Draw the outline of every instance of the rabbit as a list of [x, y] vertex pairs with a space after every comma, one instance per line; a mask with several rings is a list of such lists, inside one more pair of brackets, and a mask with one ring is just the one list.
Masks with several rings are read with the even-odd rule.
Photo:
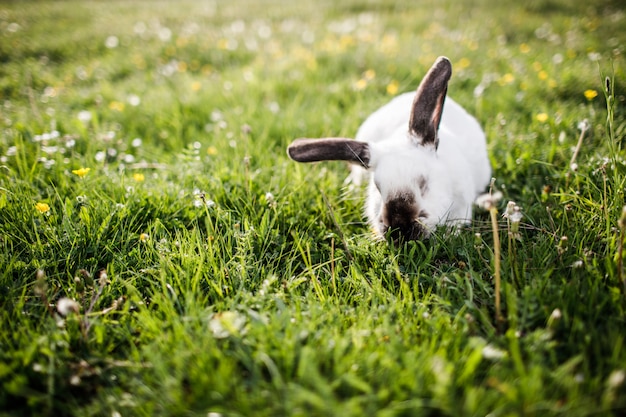
[[389, 236], [396, 242], [400, 240], [419, 240], [428, 238], [438, 225], [462, 225], [471, 221], [474, 199], [485, 190], [491, 179], [491, 170], [485, 135], [476, 119], [450, 98], [446, 99], [448, 82], [452, 73], [451, 62], [445, 57], [439, 57], [425, 76], [416, 91], [399, 95], [369, 116], [360, 127], [354, 140], [346, 138], [296, 139], [289, 146], [287, 151], [290, 158], [298, 162], [310, 162], [330, 160], [344, 160], [351, 163], [351, 172], [347, 180], [358, 185], [369, 172], [370, 181], [367, 193], [365, 213], [376, 235], [381, 238]]

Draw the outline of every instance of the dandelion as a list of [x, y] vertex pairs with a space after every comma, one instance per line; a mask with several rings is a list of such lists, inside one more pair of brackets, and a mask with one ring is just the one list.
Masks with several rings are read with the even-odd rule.
[[161, 27], [158, 32], [158, 36], [159, 38], [162, 42], [166, 42], [170, 40], [172, 35], [172, 31], [169, 28], [165, 27]]
[[110, 49], [113, 49], [119, 46], [119, 39], [117, 38], [118, 37], [113, 35], [108, 37], [107, 37], [105, 41], [105, 46]]
[[387, 85], [386, 90], [387, 94], [392, 95], [396, 95], [399, 89], [399, 85], [398, 81], [394, 80], [393, 80]]
[[530, 52], [531, 50], [530, 46], [528, 45], [529, 44], [524, 43], [520, 44], [519, 49], [521, 53], [526, 54]]
[[209, 146], [207, 149], [207, 154], [211, 156], [217, 155], [218, 151], [216, 147], [214, 146]]
[[66, 297], [63, 297], [58, 301], [56, 306], [58, 313], [64, 317], [71, 313], [78, 313], [80, 309], [80, 305], [74, 300]]
[[145, 233], [141, 233], [139, 237], [139, 240], [142, 242], [146, 242], [150, 238], [149, 234]]
[[354, 84], [354, 89], [357, 91], [361, 91], [365, 89], [367, 85], [367, 81], [365, 79], [361, 78]]
[[465, 58], [462, 58], [458, 61], [457, 66], [458, 68], [463, 69], [467, 68], [471, 65], [471, 61], [467, 58], [463, 57]]
[[81, 167], [81, 168], [74, 170], [71, 172], [81, 178], [85, 177], [89, 172], [90, 170], [90, 168]]
[[489, 211], [491, 219], [494, 244], [494, 264], [495, 286], [494, 290], [495, 294], [495, 300], [496, 320], [499, 326], [502, 320], [501, 309], [500, 305], [501, 267], [500, 242], [497, 216], [498, 212], [497, 208], [497, 204], [502, 197], [502, 193], [498, 191], [493, 192], [495, 182], [495, 178], [492, 178], [490, 188], [490, 193], [481, 195], [476, 199], [475, 204], [484, 209]]
[[106, 152], [102, 151], [97, 151], [94, 157], [97, 162], [103, 162], [106, 158]]
[[544, 70], [540, 70], [538, 74], [538, 78], [541, 80], [547, 80], [549, 76], [547, 72]]
[[35, 204], [35, 207], [40, 213], [45, 214], [49, 213], [50, 209], [50, 207], [47, 203], [39, 202]]
[[125, 109], [125, 104], [122, 102], [117, 101], [113, 101], [109, 104], [109, 108], [114, 111], [121, 112]]
[[543, 113], [540, 113], [535, 116], [536, 120], [542, 123], [545, 123], [548, 119], [549, 118], [547, 113], [541, 112]]
[[509, 201], [505, 212], [502, 217], [506, 218], [509, 224], [509, 230], [510, 236], [520, 239], [519, 228], [520, 223], [523, 216], [521, 212], [521, 208], [513, 201]]
[[87, 124], [92, 118], [92, 114], [91, 112], [87, 110], [83, 110], [78, 113], [77, 117], [82, 123]]
[[515, 79], [514, 75], [510, 73], [506, 73], [500, 78], [499, 83], [500, 85], [504, 85], [511, 84]]
[[141, 102], [141, 98], [138, 96], [134, 94], [130, 94], [127, 99], [129, 104], [134, 107], [137, 107]]
[[482, 194], [475, 200], [475, 204], [482, 209], [489, 211], [491, 208], [496, 207], [497, 203], [502, 199], [502, 193], [499, 191], [495, 191], [497, 192]]
[[590, 89], [588, 89], [583, 92], [584, 96], [589, 102], [598, 96], [598, 92], [596, 90]]
[[192, 91], [196, 92], [200, 90], [202, 87], [202, 83], [197, 81], [196, 81], [192, 83], [191, 87]]
[[376, 72], [372, 69], [368, 69], [363, 73], [363, 77], [366, 81], [370, 81], [374, 79], [376, 75]]

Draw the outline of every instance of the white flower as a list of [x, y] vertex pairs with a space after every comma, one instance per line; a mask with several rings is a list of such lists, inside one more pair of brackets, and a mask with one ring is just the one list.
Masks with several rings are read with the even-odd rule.
[[482, 350], [482, 356], [486, 359], [500, 359], [506, 356], [506, 351], [501, 350], [489, 344], [485, 346], [484, 346]]
[[497, 205], [497, 204], [502, 198], [502, 193], [499, 191], [491, 193], [486, 193], [481, 195], [475, 200], [475, 204], [479, 207], [485, 210], [489, 210]]
[[614, 370], [610, 375], [607, 381], [607, 386], [612, 389], [614, 389], [618, 387], [623, 384], [623, 383], [626, 378], [626, 373], [622, 370]]
[[95, 155], [95, 160], [98, 162], [103, 162], [106, 158], [106, 153], [103, 151], [98, 151]]
[[521, 208], [513, 201], [509, 201], [505, 212], [502, 217], [509, 219], [507, 220], [514, 225], [519, 224], [524, 215], [521, 212]]
[[105, 41], [105, 46], [110, 49], [112, 49], [116, 48], [119, 44], [119, 39], [117, 38], [118, 37], [113, 35], [108, 37], [107, 37]]
[[562, 313], [560, 309], [559, 308], [555, 308], [552, 312], [550, 316], [550, 319], [555, 320], [557, 320], [561, 318], [562, 317]]
[[138, 106], [141, 102], [141, 101], [140, 97], [134, 94], [130, 94], [127, 99], [129, 104], [134, 107]]
[[243, 332], [246, 322], [246, 317], [235, 311], [226, 311], [221, 313], [217, 313], [212, 316], [209, 322], [209, 328], [215, 338], [221, 339], [222, 338], [226, 338], [232, 335], [238, 336]]
[[57, 310], [62, 316], [66, 316], [70, 313], [78, 313], [80, 309], [80, 306], [75, 300], [66, 297], [60, 298], [57, 303]]
[[82, 110], [84, 111], [80, 111], [77, 116], [78, 119], [85, 124], [87, 124], [92, 119], [92, 115], [90, 111], [86, 110]]
[[576, 260], [578, 261], [574, 261], [571, 265], [571, 268], [577, 269], [582, 267], [583, 265], [583, 261], [581, 260]]

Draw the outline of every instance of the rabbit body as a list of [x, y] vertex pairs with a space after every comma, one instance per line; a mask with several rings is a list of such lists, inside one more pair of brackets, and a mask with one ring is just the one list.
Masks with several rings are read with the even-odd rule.
[[356, 164], [351, 165], [351, 174], [347, 180], [359, 185], [369, 173], [370, 179], [365, 212], [371, 225], [377, 230], [384, 201], [389, 201], [393, 196], [412, 193], [423, 215], [419, 216], [427, 233], [435, 229], [438, 224], [468, 222], [472, 217], [473, 202], [489, 183], [491, 178], [491, 169], [487, 154], [485, 135], [477, 121], [450, 97], [446, 98], [439, 128], [439, 144], [437, 148], [414, 145], [409, 137], [408, 127], [410, 112], [416, 93], [410, 92], [396, 97], [369, 116], [359, 128], [355, 139], [368, 143], [375, 149], [371, 152], [375, 159], [369, 162], [372, 168], [368, 169]]
[[289, 157], [299, 162], [311, 162], [329, 160], [346, 160], [353, 164], [347, 180], [359, 185], [369, 172], [370, 180], [365, 211], [370, 224], [380, 237], [390, 234], [393, 239], [415, 240], [427, 237], [439, 224], [461, 224], [471, 220], [473, 202], [489, 183], [491, 175], [485, 136], [477, 121], [458, 104], [447, 96], [447, 87], [451, 72], [451, 63], [446, 57], [440, 57], [433, 65], [420, 84], [416, 92], [402, 94], [370, 115], [359, 128], [355, 140], [347, 138], [296, 139], [288, 148]]

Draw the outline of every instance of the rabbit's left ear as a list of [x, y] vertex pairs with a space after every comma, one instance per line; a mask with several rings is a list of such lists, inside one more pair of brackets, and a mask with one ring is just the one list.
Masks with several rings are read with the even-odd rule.
[[409, 131], [416, 144], [434, 144], [436, 148], [438, 144], [437, 133], [441, 119], [448, 84], [452, 71], [451, 62], [445, 57], [439, 57], [430, 69], [420, 84], [415, 98], [409, 123]]
[[346, 138], [323, 138], [317, 139], [301, 138], [293, 141], [289, 146], [287, 150], [289, 157], [298, 162], [311, 162], [337, 160], [341, 160], [360, 165], [368, 170], [370, 163], [370, 147], [368, 143]]

